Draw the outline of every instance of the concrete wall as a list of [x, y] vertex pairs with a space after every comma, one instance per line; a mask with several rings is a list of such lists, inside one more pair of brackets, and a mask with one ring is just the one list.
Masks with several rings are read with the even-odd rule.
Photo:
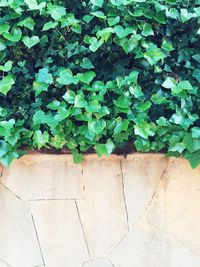
[[168, 159], [159, 154], [132, 154], [126, 158], [114, 156], [107, 158], [98, 158], [94, 155], [86, 156], [83, 165], [74, 165], [70, 155], [53, 155], [29, 154], [14, 162], [8, 170], [2, 168], [0, 180], [0, 267], [141, 267], [200, 267], [200, 168], [193, 170], [185, 160], [172, 158]]

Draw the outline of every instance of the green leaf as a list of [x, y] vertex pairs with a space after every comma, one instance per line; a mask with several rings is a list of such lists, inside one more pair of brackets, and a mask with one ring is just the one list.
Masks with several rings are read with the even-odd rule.
[[9, 76], [5, 76], [1, 81], [0, 79], [0, 93], [1, 93], [6, 96], [9, 91], [11, 90], [12, 86], [15, 82], [12, 76], [8, 75]]
[[73, 84], [77, 85], [78, 84], [78, 80], [76, 76], [73, 76], [73, 74], [70, 69], [63, 69], [65, 70], [61, 70], [59, 73], [59, 78], [57, 78], [57, 82], [62, 85], [68, 85]]
[[1, 66], [0, 64], [0, 71], [8, 72], [12, 69], [13, 63], [13, 61], [9, 61], [11, 60], [7, 61], [4, 65], [5, 66]]
[[176, 83], [175, 79], [171, 78], [172, 77], [167, 77], [167, 78], [163, 84], [162, 85], [163, 87], [168, 89], [175, 88], [176, 87]]
[[104, 2], [104, 0], [90, 0], [91, 3], [95, 6], [102, 7]]
[[48, 7], [47, 13], [51, 15], [51, 16], [54, 20], [58, 20], [62, 18], [62, 16], [66, 15], [66, 11], [64, 6], [61, 6], [49, 4]]
[[38, 130], [34, 132], [33, 139], [35, 146], [39, 148], [44, 147], [49, 141], [49, 135], [47, 131], [44, 131], [42, 134], [41, 130]]
[[130, 105], [128, 97], [124, 96], [120, 96], [118, 99], [113, 101], [116, 106], [122, 108], [129, 108], [129, 104]]
[[79, 153], [76, 151], [71, 153], [73, 153], [73, 160], [75, 164], [77, 164], [82, 163], [83, 159], [83, 155]]
[[82, 82], [85, 83], [89, 85], [92, 80], [93, 80], [96, 75], [94, 71], [87, 71], [89, 72], [82, 73], [78, 73], [76, 77]]
[[106, 18], [105, 14], [101, 11], [94, 11], [96, 12], [91, 12], [90, 14], [98, 18], [102, 19], [106, 19]]
[[144, 25], [143, 23], [143, 28], [142, 35], [146, 37], [149, 36], [154, 35], [154, 31], [152, 29], [151, 25], [149, 23], [145, 23]]
[[90, 121], [88, 123], [88, 128], [90, 132], [97, 135], [101, 133], [104, 129], [106, 126], [106, 121], [102, 119], [98, 120], [96, 120]]
[[14, 27], [11, 32], [4, 32], [3, 35], [4, 38], [12, 42], [17, 42], [21, 39], [22, 35], [22, 30], [21, 32], [20, 28], [16, 27]]
[[133, 28], [129, 27], [128, 27], [124, 29], [121, 25], [118, 25], [114, 27], [114, 31], [116, 34], [120, 39], [125, 37], [131, 34], [133, 34]]
[[62, 96], [64, 100], [66, 100], [68, 103], [73, 104], [74, 104], [75, 98], [75, 93], [71, 90], [67, 90], [67, 92]]
[[159, 61], [164, 59], [165, 57], [166, 56], [162, 53], [161, 49], [157, 48], [150, 48], [149, 50], [144, 53], [144, 58], [146, 58], [151, 65], [154, 65], [158, 63]]
[[200, 138], [200, 127], [194, 127], [191, 129], [192, 133], [192, 138]]
[[30, 49], [31, 48], [40, 42], [40, 40], [38, 36], [33, 36], [31, 37], [25, 36], [22, 38], [22, 42]]
[[183, 141], [183, 142], [185, 145], [187, 149], [190, 153], [192, 153], [196, 151], [200, 150], [200, 138], [193, 138], [192, 135], [193, 134], [187, 133], [184, 138]]
[[42, 68], [44, 69], [40, 69], [37, 77], [37, 81], [40, 83], [44, 83], [51, 84], [53, 83], [53, 78], [52, 74], [49, 73], [49, 69], [47, 68]]
[[91, 60], [87, 58], [83, 58], [82, 62], [81, 62], [80, 66], [85, 69], [90, 69], [94, 68], [94, 66], [91, 61]]
[[75, 102], [74, 106], [78, 108], [83, 108], [87, 106], [87, 102], [83, 96], [81, 95], [76, 95], [75, 98]]
[[200, 150], [193, 153], [187, 152], [184, 154], [184, 156], [188, 161], [189, 159], [190, 164], [192, 168], [196, 168], [200, 163]]
[[114, 142], [113, 144], [112, 140], [107, 140], [109, 141], [105, 144], [98, 144], [95, 146], [95, 150], [96, 150], [98, 156], [100, 157], [105, 155], [109, 156], [113, 151], [115, 147]]
[[155, 130], [154, 126], [145, 122], [134, 126], [134, 130], [135, 134], [144, 138], [144, 139], [148, 139], [149, 136], [154, 136], [155, 134]]
[[53, 22], [54, 21], [50, 21], [46, 23], [45, 23], [42, 29], [42, 31], [47, 31], [47, 30], [55, 28], [58, 24], [58, 22], [57, 21]]

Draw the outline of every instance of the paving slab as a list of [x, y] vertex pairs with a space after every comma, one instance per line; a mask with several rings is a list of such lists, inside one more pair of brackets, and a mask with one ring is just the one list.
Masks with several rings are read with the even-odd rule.
[[21, 198], [26, 200], [49, 199], [78, 199], [82, 197], [83, 189], [81, 169], [81, 164], [73, 164], [72, 156], [68, 155], [57, 155], [29, 154], [19, 159], [14, 161], [8, 169], [4, 169], [3, 174], [1, 178], [1, 182]]
[[151, 157], [147, 154], [140, 154], [136, 155], [130, 155], [122, 161], [122, 166], [124, 185], [125, 195], [128, 213], [129, 223], [130, 227], [137, 222], [144, 214], [145, 210], [148, 206], [152, 199], [159, 185], [163, 173], [166, 168], [167, 164], [167, 159], [162, 155], [156, 154], [152, 154]]
[[146, 221], [164, 231], [173, 235], [178, 240], [193, 251], [200, 256], [200, 183], [200, 167], [193, 169], [189, 166], [188, 162], [182, 159], [170, 159], [170, 162], [162, 184], [156, 194], [151, 206], [150, 206], [146, 215]]
[[83, 227], [88, 245], [91, 257], [95, 258], [104, 257], [121, 239], [127, 232], [127, 218], [124, 200], [123, 186], [122, 179], [122, 174], [119, 160], [115, 158], [101, 159], [92, 159], [90, 158], [83, 163], [83, 175], [85, 191], [84, 199], [77, 202]]
[[68, 266], [72, 267], [81, 267], [83, 262], [88, 261], [88, 254], [86, 245], [77, 210], [76, 206], [74, 201], [69, 201], [61, 200], [59, 201], [31, 201], [31, 208], [40, 244], [44, 259], [45, 266], [52, 267], [64, 267]]
[[138, 223], [140, 224], [134, 226], [127, 235], [121, 242], [113, 251], [110, 256], [110, 258], [113, 263], [115, 267], [179, 267], [200, 267], [200, 258], [199, 258], [187, 248], [178, 242], [173, 238], [149, 225], [143, 222]]
[[42, 265], [43, 263], [34, 227], [29, 208], [28, 202], [19, 199], [4, 187], [0, 184], [0, 258], [3, 261], [0, 261], [0, 265], [5, 266], [5, 264], [10, 263], [6, 266], [18, 267], [33, 266]]

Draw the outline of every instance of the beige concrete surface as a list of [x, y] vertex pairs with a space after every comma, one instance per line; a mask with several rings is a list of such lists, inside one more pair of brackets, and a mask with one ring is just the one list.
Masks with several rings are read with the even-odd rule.
[[186, 160], [181, 159], [167, 158], [160, 154], [136, 154], [129, 155], [125, 160], [122, 156], [115, 156], [100, 158], [94, 155], [86, 155], [82, 165], [74, 165], [70, 155], [52, 155], [30, 154], [14, 161], [8, 169], [2, 169], [0, 180], [0, 267], [200, 267], [200, 166], [193, 171]]

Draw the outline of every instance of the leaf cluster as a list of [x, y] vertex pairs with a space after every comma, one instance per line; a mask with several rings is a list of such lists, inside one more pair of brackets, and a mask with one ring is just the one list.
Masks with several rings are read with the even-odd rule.
[[0, 0], [0, 162], [6, 166], [14, 159], [22, 155], [24, 150], [47, 148], [60, 149], [67, 148], [73, 153], [75, 162], [82, 161], [82, 153], [94, 149], [99, 156], [111, 154], [115, 149], [130, 146], [138, 151], [164, 151], [171, 156], [183, 156], [190, 161], [192, 167], [196, 167], [200, 162], [200, 41], [200, 0], [75, 0], [71, 1], [61, 0]]

